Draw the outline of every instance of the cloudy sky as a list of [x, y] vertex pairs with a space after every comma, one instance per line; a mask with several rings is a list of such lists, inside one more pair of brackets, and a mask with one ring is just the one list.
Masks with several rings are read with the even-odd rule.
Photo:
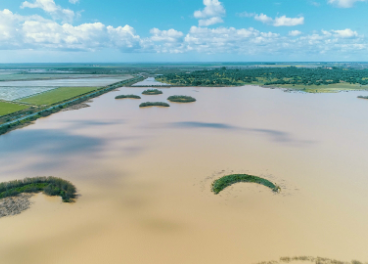
[[0, 0], [0, 63], [21, 62], [181, 62], [214, 61], [368, 61], [368, 0], [176, 0], [27, 0]]

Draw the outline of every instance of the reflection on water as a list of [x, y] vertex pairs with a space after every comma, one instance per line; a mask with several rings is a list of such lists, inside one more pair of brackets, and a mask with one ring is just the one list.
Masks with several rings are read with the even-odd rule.
[[44, 129], [32, 129], [30, 130], [22, 130], [18, 131], [17, 145], [7, 139], [10, 137], [0, 137], [0, 155], [11, 155], [13, 154], [18, 155], [28, 153], [32, 155], [51, 155], [49, 154], [60, 156], [87, 152], [98, 151], [98, 148], [102, 145], [104, 140], [100, 138], [95, 138], [82, 135], [74, 135], [62, 130]]
[[[169, 124], [168, 127], [189, 128], [204, 128], [223, 129], [236, 130], [246, 132], [252, 132], [256, 133], [263, 134], [270, 137], [272, 140], [282, 142], [293, 142], [297, 143], [298, 141], [293, 139], [290, 135], [291, 134], [281, 131], [280, 131], [269, 129], [244, 128], [230, 125], [221, 123], [216, 123], [196, 122], [174, 122], [176, 123]], [[308, 141], [302, 141], [300, 142], [308, 143]]]
[[[1, 181], [44, 175], [51, 175], [69, 180], [76, 185], [80, 196], [75, 204], [64, 204], [57, 200], [50, 201], [40, 194], [31, 198], [31, 208], [18, 216], [2, 218], [0, 222], [0, 254], [2, 263], [48, 263], [137, 263], [141, 264], [168, 263], [188, 264], [195, 263], [255, 263], [287, 256], [326, 256], [332, 259], [353, 259], [368, 260], [366, 246], [368, 242], [368, 203], [366, 196], [368, 186], [366, 150], [368, 146], [367, 131], [368, 105], [366, 101], [356, 99], [357, 93], [317, 94], [285, 93], [281, 91], [248, 86], [232, 88], [165, 88], [164, 94], [155, 96], [156, 101], [165, 101], [169, 95], [188, 95], [196, 98], [198, 102], [191, 104], [171, 104], [170, 108], [139, 109], [140, 100], [115, 100], [116, 93], [109, 93], [95, 99], [89, 108], [64, 112], [37, 120], [35, 124], [9, 133], [0, 137], [0, 173]], [[216, 196], [210, 191], [212, 180], [230, 173], [245, 173], [261, 176], [281, 184], [283, 189], [282, 195], [274, 195], [264, 187], [252, 184], [236, 184]], [[146, 88], [120, 88], [121, 94], [140, 94]], [[152, 100], [152, 97], [143, 95], [142, 100]]]

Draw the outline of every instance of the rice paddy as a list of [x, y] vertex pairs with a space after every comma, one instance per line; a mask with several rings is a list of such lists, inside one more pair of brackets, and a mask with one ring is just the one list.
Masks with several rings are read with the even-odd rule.
[[0, 101], [0, 116], [2, 116], [18, 112], [19, 111], [29, 108], [29, 106], [17, 104], [16, 103], [6, 102]]
[[277, 185], [271, 182], [266, 179], [259, 177], [246, 174], [231, 174], [233, 175], [228, 175], [214, 181], [212, 185], [212, 191], [216, 194], [218, 194], [223, 190], [228, 187], [236, 183], [244, 182], [251, 183], [255, 183], [266, 186], [266, 187], [270, 188], [273, 192], [277, 193], [281, 191], [281, 188]]
[[90, 92], [94, 91], [98, 89], [98, 87], [62, 87], [57, 89], [33, 96], [23, 99], [19, 100], [19, 102], [21, 102], [29, 104], [41, 106], [42, 105], [51, 105], [71, 99]]

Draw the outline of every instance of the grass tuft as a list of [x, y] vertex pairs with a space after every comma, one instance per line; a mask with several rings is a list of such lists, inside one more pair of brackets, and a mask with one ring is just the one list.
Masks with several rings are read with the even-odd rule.
[[196, 99], [190, 96], [185, 96], [179, 95], [181, 96], [172, 96], [168, 97], [168, 100], [172, 102], [182, 103], [186, 103], [195, 102], [196, 100]]
[[364, 99], [368, 99], [368, 96], [359, 96], [356, 98]]
[[144, 102], [146, 103], [141, 103], [139, 107], [143, 108], [144, 107], [150, 107], [154, 106], [165, 107], [170, 107], [170, 105], [166, 103], [162, 102]]
[[120, 95], [115, 97], [115, 99], [141, 99], [141, 98], [140, 96], [134, 95], [130, 94], [132, 95]]
[[223, 190], [227, 187], [233, 184], [241, 182], [255, 183], [263, 185], [271, 189], [272, 191], [277, 193], [281, 191], [281, 188], [277, 185], [271, 182], [266, 179], [246, 174], [233, 174], [231, 175], [225, 176], [221, 178], [214, 181], [212, 185], [212, 191], [216, 194], [220, 193]]
[[156, 95], [163, 94], [163, 92], [159, 90], [155, 89], [149, 89], [142, 92], [143, 95]]

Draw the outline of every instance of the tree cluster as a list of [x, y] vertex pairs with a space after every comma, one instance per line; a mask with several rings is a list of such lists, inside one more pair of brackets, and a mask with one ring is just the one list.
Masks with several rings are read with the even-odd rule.
[[212, 70], [203, 70], [190, 72], [170, 73], [155, 77], [159, 81], [181, 86], [238, 86], [246, 84], [257, 83], [268, 85], [288, 84], [297, 85], [323, 85], [334, 84], [342, 82], [353, 84], [368, 85], [368, 70], [345, 69], [336, 67], [328, 68], [324, 67], [314, 68], [286, 67], [269, 67], [242, 69], [230, 69], [224, 67]]
[[76, 189], [74, 185], [67, 181], [59, 178], [53, 177], [36, 177], [34, 178], [27, 178], [23, 180], [18, 180], [2, 183], [0, 183], [0, 199], [5, 197], [16, 196], [22, 193], [37, 193], [42, 191], [46, 194], [52, 196], [61, 196], [64, 202], [69, 202], [76, 198]]

